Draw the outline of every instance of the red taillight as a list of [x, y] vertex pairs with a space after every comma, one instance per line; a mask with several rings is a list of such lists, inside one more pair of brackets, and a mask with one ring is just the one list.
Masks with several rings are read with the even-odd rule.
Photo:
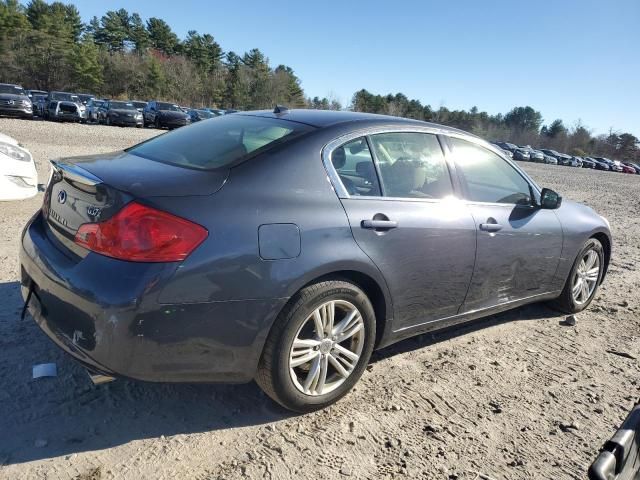
[[180, 217], [133, 202], [129, 204], [108, 220], [98, 223], [89, 223], [81, 225], [75, 236], [75, 243], [97, 253], [122, 260], [144, 262], [172, 262], [184, 260], [208, 235], [208, 231], [203, 227]]

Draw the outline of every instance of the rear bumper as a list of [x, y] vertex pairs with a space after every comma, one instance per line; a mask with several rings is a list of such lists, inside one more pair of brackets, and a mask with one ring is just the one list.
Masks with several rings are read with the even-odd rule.
[[248, 382], [254, 376], [265, 339], [273, 320], [287, 299], [214, 302], [187, 304], [162, 304], [157, 301], [161, 291], [176, 269], [176, 264], [161, 264], [125, 262], [90, 253], [84, 259], [73, 258], [73, 254], [56, 245], [38, 213], [29, 223], [23, 233], [20, 255], [22, 296], [27, 299], [29, 290], [33, 289], [28, 308], [38, 325], [61, 348], [85, 366], [111, 376], [122, 376], [140, 380], [162, 382]]

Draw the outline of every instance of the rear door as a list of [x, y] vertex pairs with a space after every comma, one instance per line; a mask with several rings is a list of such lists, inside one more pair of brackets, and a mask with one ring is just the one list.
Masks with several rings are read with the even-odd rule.
[[472, 276], [475, 254], [475, 224], [466, 204], [456, 199], [449, 171], [438, 138], [433, 134], [418, 132], [392, 131], [351, 139], [331, 149], [329, 169], [333, 169], [334, 182], [347, 214], [355, 240], [381, 271], [392, 295], [394, 312], [394, 330], [404, 329], [456, 314], [464, 299]]
[[461, 312], [476, 310], [549, 292], [561, 255], [563, 239], [561, 225], [554, 211], [537, 208], [532, 200], [536, 194], [535, 187], [513, 166], [495, 153], [478, 144], [454, 137], [448, 137], [456, 167], [456, 171], [461, 181], [468, 207], [473, 215], [477, 229], [477, 255], [473, 277], [465, 303]]

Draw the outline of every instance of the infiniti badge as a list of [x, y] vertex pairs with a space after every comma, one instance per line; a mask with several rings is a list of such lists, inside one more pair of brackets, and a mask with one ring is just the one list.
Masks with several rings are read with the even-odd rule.
[[64, 204], [65, 203], [67, 198], [67, 194], [65, 190], [60, 190], [57, 197], [58, 201], [60, 204]]

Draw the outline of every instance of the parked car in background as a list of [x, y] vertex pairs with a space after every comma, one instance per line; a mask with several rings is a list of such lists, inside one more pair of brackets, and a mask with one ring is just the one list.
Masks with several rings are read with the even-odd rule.
[[216, 115], [206, 110], [202, 109], [190, 109], [187, 113], [189, 116], [191, 123], [216, 117]]
[[493, 142], [493, 144], [505, 150], [513, 152], [519, 148], [517, 145], [507, 142]]
[[33, 116], [44, 117], [44, 113], [46, 108], [47, 100], [46, 95], [38, 94], [33, 94], [31, 100], [32, 102]]
[[153, 126], [156, 128], [167, 128], [172, 129], [187, 125], [190, 123], [189, 117], [178, 105], [166, 102], [149, 101], [143, 111], [143, 120], [144, 126]]
[[515, 160], [526, 161], [530, 161], [530, 151], [527, 149], [522, 148], [518, 148], [513, 151], [513, 159]]
[[609, 170], [617, 172], [622, 172], [623, 170], [621, 165], [617, 164], [612, 160], [605, 157], [595, 157], [595, 159], [606, 164], [609, 168]]
[[543, 161], [544, 163], [554, 165], [558, 165], [558, 162], [556, 158], [552, 156], [547, 154], [543, 154]]
[[593, 162], [594, 164], [594, 168], [598, 170], [609, 171], [610, 169], [609, 165], [607, 163], [597, 159], [593, 157], [586, 157], [586, 159]]
[[130, 101], [139, 112], [142, 113], [147, 103], [146, 101], [145, 101], [134, 100]]
[[106, 125], [125, 126], [133, 126], [141, 128], [143, 127], [143, 114], [138, 111], [132, 102], [110, 100], [104, 107], [104, 122]]
[[76, 104], [77, 108], [77, 112], [80, 120], [84, 119], [83, 113], [86, 109], [82, 104], [79, 97], [75, 94], [67, 92], [55, 91], [50, 91], [47, 96], [47, 99], [45, 107], [44, 116], [47, 119], [51, 119], [50, 114], [57, 106], [57, 104], [52, 106], [52, 103], [57, 102], [61, 102], [72, 103]]
[[32, 90], [24, 90], [32, 101], [33, 103], [33, 98], [35, 95], [46, 96], [48, 92], [47, 91], [31, 89]]
[[62, 121], [81, 122], [83, 119], [78, 103], [70, 101], [59, 101], [56, 100], [48, 102], [45, 114], [47, 119], [55, 121]]
[[586, 168], [595, 169], [596, 167], [595, 162], [588, 157], [582, 157], [582, 168]]
[[544, 161], [544, 153], [539, 150], [534, 149], [530, 147], [528, 149], [531, 161], [540, 163]]
[[0, 115], [12, 116], [26, 118], [33, 118], [33, 110], [32, 103], [27, 94], [21, 86], [13, 84], [0, 83]]
[[640, 165], [635, 163], [629, 162], [623, 162], [624, 166], [625, 164], [626, 166], [634, 169], [636, 174], [640, 174]]
[[20, 200], [32, 197], [37, 194], [38, 179], [35, 164], [30, 152], [23, 147], [13, 138], [0, 133], [0, 201]]
[[89, 100], [86, 106], [86, 118], [87, 122], [97, 123], [101, 123], [104, 119], [104, 108], [108, 101], [93, 98]]
[[[107, 380], [120, 376], [158, 382], [249, 382], [254, 378], [268, 395], [287, 408], [302, 413], [330, 406], [349, 392], [365, 370], [373, 350], [437, 328], [450, 327], [533, 302], [550, 301], [563, 312], [576, 313], [588, 308], [607, 272], [612, 242], [608, 222], [588, 206], [562, 199], [558, 193], [539, 186], [520, 168], [485, 141], [455, 129], [412, 120], [352, 112], [277, 109], [234, 114], [199, 122], [116, 153], [56, 160], [41, 210], [29, 220], [20, 238], [21, 292], [33, 319], [60, 348]], [[448, 145], [448, 159], [441, 145]]]
[[541, 149], [541, 150], [544, 154], [552, 157], [556, 159], [558, 164], [562, 164], [562, 162], [567, 160], [571, 158], [570, 156], [563, 154], [551, 149]]
[[97, 98], [92, 94], [76, 94], [78, 97], [81, 103], [82, 104], [86, 106], [90, 100]]
[[623, 162], [617, 161], [615, 161], [617, 165], [618, 165], [622, 168], [622, 172], [625, 173], [632, 174], [636, 174], [635, 168], [631, 166], [627, 165]]
[[225, 110], [221, 109], [207, 108], [203, 108], [200, 110], [204, 110], [209, 112], [215, 115], [216, 116], [220, 116], [225, 114], [226, 113]]

